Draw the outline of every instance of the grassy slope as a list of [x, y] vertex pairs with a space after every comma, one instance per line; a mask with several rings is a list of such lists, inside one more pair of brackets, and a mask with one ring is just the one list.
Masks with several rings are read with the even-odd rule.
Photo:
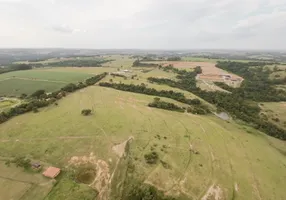
[[[230, 200], [235, 192], [235, 199], [285, 199], [285, 194], [283, 184], [286, 172], [286, 160], [284, 155], [271, 146], [265, 136], [251, 129], [252, 134], [246, 132], [249, 128], [238, 125], [233, 122], [229, 123], [223, 121], [212, 116], [202, 116], [190, 115], [145, 107], [147, 103], [151, 101], [154, 97], [118, 91], [111, 89], [93, 86], [70, 95], [59, 102], [59, 106], [51, 106], [36, 114], [32, 113], [19, 116], [1, 125], [0, 134], [2, 140], [9, 140], [0, 144], [1, 156], [27, 155], [51, 163], [56, 166], [65, 167], [71, 156], [89, 155], [93, 151], [97, 157], [106, 161], [110, 160], [110, 172], [114, 170], [116, 157], [111, 148], [114, 143], [122, 142], [132, 135], [135, 139], [130, 146], [131, 157], [136, 158], [134, 174], [138, 177], [144, 178], [146, 182], [151, 183], [173, 194], [179, 190], [196, 199], [201, 197], [212, 184], [219, 185], [223, 191], [223, 198]], [[170, 165], [172, 169], [164, 169], [160, 164], [152, 166], [145, 164], [144, 154], [150, 152], [152, 145], [159, 154], [161, 159]], [[54, 192], [50, 193], [48, 199], [57, 199], [57, 195], [71, 190], [75, 192], [82, 190], [73, 186], [70, 179], [62, 179]], [[80, 111], [85, 108], [92, 108], [95, 112], [92, 116], [84, 117], [80, 115]], [[190, 154], [189, 147], [190, 142], [199, 153], [198, 155]], [[165, 152], [161, 151], [163, 145], [169, 146]], [[233, 187], [237, 184], [239, 189], [236, 193]], [[161, 139], [155, 138], [156, 135], [160, 135]], [[72, 199], [72, 196], [68, 197], [64, 199]], [[85, 138], [72, 138], [76, 136]]]
[[[269, 120], [274, 123], [275, 123], [283, 128], [286, 128], [286, 102], [268, 102], [266, 103], [261, 103], [264, 104], [260, 106], [262, 109], [263, 113], [267, 115]], [[279, 120], [278, 122], [274, 121], [273, 118], [278, 118]]]

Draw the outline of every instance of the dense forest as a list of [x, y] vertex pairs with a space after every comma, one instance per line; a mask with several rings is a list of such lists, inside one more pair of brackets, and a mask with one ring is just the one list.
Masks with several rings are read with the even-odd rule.
[[286, 99], [285, 91], [277, 90], [273, 87], [271, 81], [268, 81], [269, 72], [262, 70], [265, 63], [257, 62], [244, 63], [236, 62], [218, 62], [217, 67], [240, 75], [245, 79], [240, 88], [234, 89], [233, 88], [232, 93], [218, 92], [220, 91], [211, 92], [202, 90], [196, 86], [195, 76], [201, 72], [198, 68], [193, 72], [185, 72], [185, 70], [171, 69], [172, 66], [167, 67], [173, 72], [177, 73], [178, 82], [170, 79], [161, 79], [152, 77], [148, 78], [149, 81], [158, 83], [159, 84], [165, 84], [177, 88], [191, 92], [212, 104], [216, 105], [218, 109], [226, 111], [239, 119], [240, 119], [251, 124], [256, 128], [271, 136], [284, 140], [286, 140], [286, 131], [280, 128], [264, 119], [260, 118], [259, 113], [260, 113], [260, 109], [257, 104], [250, 102], [268, 101], [285, 101]]

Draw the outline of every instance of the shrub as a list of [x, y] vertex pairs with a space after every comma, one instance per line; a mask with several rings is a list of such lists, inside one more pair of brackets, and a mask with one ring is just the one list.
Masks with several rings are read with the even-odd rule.
[[157, 152], [152, 151], [151, 153], [147, 154], [144, 155], [144, 156], [146, 163], [151, 164], [156, 164], [158, 160], [159, 156], [157, 153]]
[[82, 115], [87, 116], [91, 114], [91, 109], [83, 109], [81, 112]]

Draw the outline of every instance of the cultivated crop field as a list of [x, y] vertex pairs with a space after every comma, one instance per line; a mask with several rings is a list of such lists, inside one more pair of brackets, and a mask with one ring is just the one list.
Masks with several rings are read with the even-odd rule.
[[[208, 195], [219, 194], [220, 199], [268, 199], [285, 199], [285, 192], [281, 185], [285, 179], [286, 165], [285, 156], [269, 145], [269, 139], [265, 135], [247, 127], [232, 122], [228, 123], [213, 116], [200, 116], [155, 109], [145, 106], [154, 99], [150, 96], [118, 91], [97, 86], [92, 86], [72, 94], [58, 102], [58, 106], [52, 106], [45, 108], [38, 113], [30, 113], [16, 117], [1, 125], [0, 133], [1, 137], [0, 144], [1, 156], [12, 157], [18, 155], [24, 156], [29, 155], [35, 159], [62, 168], [65, 172], [58, 179], [58, 183], [48, 195], [46, 199], [93, 199], [94, 195], [92, 188], [101, 189], [100, 199], [107, 199], [110, 191], [114, 194], [117, 190], [112, 183], [114, 177], [117, 184], [123, 183], [124, 177], [117, 174], [126, 174], [125, 168], [118, 163], [120, 150], [112, 147], [131, 138], [129, 150], [129, 156], [134, 165], [133, 176], [142, 179], [146, 183], [153, 185], [171, 195], [182, 194], [190, 199], [206, 199]], [[75, 186], [73, 177], [69, 175], [68, 169], [75, 163], [80, 165], [86, 159], [90, 160], [92, 164], [96, 165], [100, 162], [102, 172], [100, 176], [106, 182], [95, 184], [90, 184], [91, 187]], [[147, 165], [143, 156], [153, 150], [158, 153], [159, 157], [168, 167], [160, 162], [154, 165]], [[79, 113], [86, 108], [90, 108], [94, 111], [91, 116], [84, 117]], [[274, 145], [281, 141], [270, 139]], [[3, 173], [1, 169], [0, 176], [5, 177], [7, 173]], [[197, 152], [197, 154], [191, 152], [190, 148]], [[175, 102], [171, 100], [163, 99], [166, 101]]]

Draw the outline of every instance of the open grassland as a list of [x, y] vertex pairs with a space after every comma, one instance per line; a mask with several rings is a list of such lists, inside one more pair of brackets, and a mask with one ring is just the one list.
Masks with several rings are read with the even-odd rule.
[[261, 103], [260, 106], [262, 109], [262, 113], [263, 113], [269, 118], [267, 119], [274, 123], [285, 129], [286, 127], [286, 102], [268, 102], [266, 103]]
[[130, 56], [122, 55], [111, 55], [109, 56], [104, 56], [104, 58], [110, 60], [108, 59], [113, 60], [115, 61], [111, 61], [107, 63], [102, 64], [102, 66], [116, 68], [126, 68], [124, 69], [132, 67], [132, 65], [135, 60], [135, 59], [128, 57]]
[[[116, 179], [115, 187], [123, 184], [124, 178], [116, 174], [125, 174], [124, 166], [118, 165], [118, 152], [113, 150], [114, 145], [124, 142], [131, 137], [135, 138], [129, 144], [129, 156], [134, 165], [133, 176], [164, 191], [169, 195], [184, 194], [189, 199], [231, 199], [240, 200], [251, 199], [256, 200], [267, 199], [284, 200], [286, 196], [283, 184], [286, 178], [286, 157], [280, 150], [286, 144], [274, 139], [269, 140], [267, 136], [243, 125], [239, 125], [232, 121], [229, 123], [213, 116], [200, 116], [150, 108], [145, 105], [154, 100], [152, 96], [123, 92], [97, 86], [92, 86], [69, 95], [58, 102], [58, 106], [54, 105], [43, 109], [38, 113], [30, 113], [16, 117], [0, 125], [0, 155], [8, 157], [29, 155], [34, 159], [49, 163], [66, 171], [71, 167], [72, 161], [89, 160], [100, 162], [101, 178], [105, 181], [97, 182], [96, 187], [101, 189], [97, 199], [107, 199], [108, 191], [114, 192], [118, 190], [109, 183]], [[82, 184], [76, 184], [73, 177], [64, 172], [58, 179], [58, 183], [45, 199], [57, 199], [95, 199], [91, 189]], [[156, 151], [164, 165], [159, 160], [156, 164], [150, 165], [145, 162], [144, 155], [152, 151]], [[92, 108], [93, 114], [89, 116], [81, 116], [81, 109]], [[4, 169], [0, 170], [0, 174], [6, 170], [17, 170], [13, 168]], [[27, 188], [18, 186], [19, 193]], [[212, 191], [217, 194], [219, 198], [215, 198], [215, 194], [211, 195]], [[164, 101], [174, 102], [163, 97]], [[95, 187], [91, 183], [90, 187]]]

